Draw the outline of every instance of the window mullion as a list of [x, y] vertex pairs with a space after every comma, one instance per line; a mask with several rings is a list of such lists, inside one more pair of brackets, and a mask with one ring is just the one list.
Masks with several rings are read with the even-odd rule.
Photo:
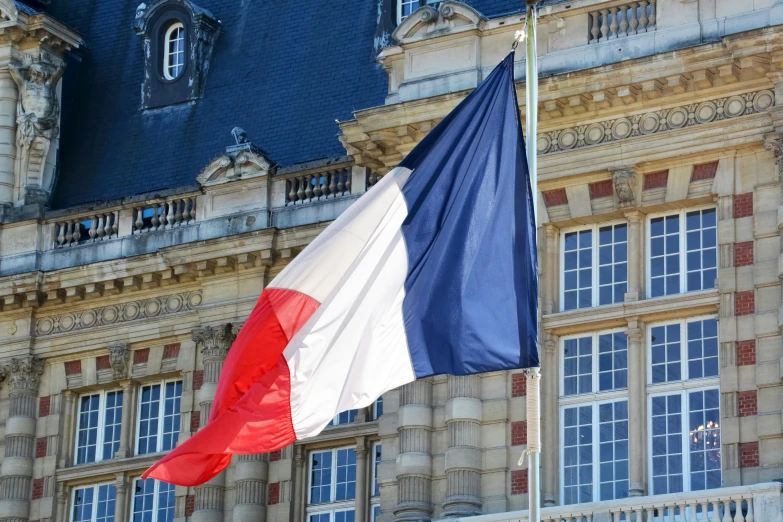
[[683, 476], [683, 492], [690, 492], [690, 454], [689, 415], [689, 407], [687, 391], [684, 390], [680, 392], [681, 396], [681, 419], [683, 446], [682, 468]]
[[599, 278], [598, 274], [599, 266], [599, 249], [598, 226], [594, 224], [591, 229], [591, 232], [593, 236], [592, 255], [592, 301], [593, 307], [599, 306]]
[[160, 383], [160, 385], [158, 420], [156, 445], [155, 450], [157, 452], [161, 452], [163, 444], [163, 428], [165, 416], [165, 407], [166, 401], [165, 397], [166, 387], [166, 381]]
[[687, 324], [686, 320], [680, 320], [680, 351], [681, 373], [681, 377], [682, 381], [687, 383], [689, 379], [688, 371], [687, 334], [688, 336], [687, 328]]
[[592, 425], [593, 438], [592, 445], [593, 463], [592, 461], [593, 473], [593, 482], [592, 486], [593, 492], [593, 501], [600, 501], [600, 460], [599, 427], [600, 423], [598, 415], [598, 404], [595, 400], [592, 405], [593, 412]]
[[679, 231], [679, 238], [680, 250], [679, 254], [680, 258], [680, 293], [687, 293], [687, 250], [686, 211], [682, 210], [679, 215], [680, 224]]
[[338, 463], [338, 450], [334, 449], [332, 451], [332, 466], [330, 472], [330, 501], [335, 503], [336, 499], [336, 483]]
[[99, 406], [98, 433], [96, 439], [96, 462], [103, 461], [103, 447], [105, 432], [106, 411], [107, 399], [107, 391], [102, 391], [99, 398]]
[[93, 499], [91, 513], [91, 522], [96, 522], [97, 518], [97, 512], [99, 496], [99, 492], [100, 486], [94, 486], [91, 488], [93, 491]]

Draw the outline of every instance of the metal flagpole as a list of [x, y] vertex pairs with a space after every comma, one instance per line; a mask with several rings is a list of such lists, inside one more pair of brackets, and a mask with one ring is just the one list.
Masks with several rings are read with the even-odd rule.
[[[525, 0], [526, 4], [525, 36], [526, 44], [526, 137], [528, 165], [533, 201], [535, 228], [537, 234], [538, 204], [537, 173], [537, 141], [538, 95], [537, 34], [537, 13], [536, 4], [539, 0]], [[540, 522], [540, 453], [541, 447], [540, 424], [540, 368], [532, 368], [527, 370], [527, 422], [528, 444], [527, 453], [528, 461], [529, 522]]]

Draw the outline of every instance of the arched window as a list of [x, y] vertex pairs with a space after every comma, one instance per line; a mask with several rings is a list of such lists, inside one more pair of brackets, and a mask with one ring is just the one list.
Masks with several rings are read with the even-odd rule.
[[175, 80], [183, 72], [185, 61], [185, 30], [184, 25], [180, 22], [176, 22], [171, 24], [165, 32], [163, 46], [163, 75], [166, 80]]

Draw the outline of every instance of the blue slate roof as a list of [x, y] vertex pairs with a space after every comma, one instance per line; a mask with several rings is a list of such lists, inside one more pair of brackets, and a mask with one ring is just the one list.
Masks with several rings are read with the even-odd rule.
[[[145, 111], [139, 110], [143, 65], [141, 40], [132, 29], [137, 3], [124, 0], [57, 0], [45, 10], [83, 35], [86, 45], [70, 60], [63, 82], [63, 110], [58, 175], [51, 206], [59, 208], [191, 185], [202, 168], [232, 142], [230, 131], [235, 125], [243, 128], [252, 142], [265, 150], [273, 162], [283, 166], [345, 154], [337, 138], [339, 128], [335, 120], [351, 120], [353, 111], [382, 105], [387, 89], [387, 76], [376, 62], [372, 46], [377, 23], [378, 0], [351, 0], [341, 3], [324, 0], [196, 0], [198, 5], [211, 11], [222, 23], [222, 32], [216, 42], [203, 98], [195, 102]], [[522, 0], [473, 0], [467, 2], [488, 18], [523, 10]]]

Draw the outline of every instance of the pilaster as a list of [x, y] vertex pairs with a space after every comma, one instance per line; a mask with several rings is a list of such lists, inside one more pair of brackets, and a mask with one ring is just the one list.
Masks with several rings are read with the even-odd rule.
[[397, 461], [398, 501], [394, 511], [395, 521], [430, 521], [433, 509], [431, 499], [432, 473], [431, 437], [432, 421], [432, 384], [430, 379], [421, 379], [400, 387], [400, 407], [398, 411], [400, 443], [400, 452]]
[[630, 318], [628, 322], [628, 390], [629, 412], [629, 456], [630, 496], [643, 496], [647, 494], [646, 473], [647, 452], [646, 437], [646, 376], [644, 332], [644, 326], [638, 318]]
[[128, 480], [124, 473], [119, 473], [116, 475], [115, 486], [115, 505], [114, 522], [127, 522], [127, 514], [129, 510], [128, 499]]
[[644, 298], [645, 294], [643, 279], [642, 268], [645, 263], [645, 253], [642, 226], [643, 214], [636, 210], [625, 213], [628, 223], [628, 285], [624, 300], [627, 302], [637, 301]]
[[368, 522], [368, 508], [367, 506], [370, 492], [368, 480], [368, 450], [366, 437], [362, 436], [356, 438], [356, 445], [355, 449], [356, 459], [356, 488], [355, 511], [355, 522]]
[[62, 444], [59, 455], [58, 468], [63, 469], [73, 464], [73, 454], [75, 430], [75, 393], [70, 390], [63, 390], [62, 423], [60, 430], [62, 436]]
[[294, 503], [293, 510], [293, 518], [292, 522], [304, 522], [304, 504], [306, 483], [305, 470], [305, 452], [304, 447], [297, 444], [294, 448], [294, 481], [293, 486], [294, 490], [293, 499]]
[[543, 507], [549, 507], [557, 504], [559, 470], [559, 399], [558, 378], [559, 374], [557, 348], [559, 341], [557, 336], [547, 334], [547, 338], [543, 345], [544, 351], [542, 364], [543, 374], [542, 372], [543, 384], [541, 397], [542, 405], [542, 455], [541, 460], [543, 480]]

